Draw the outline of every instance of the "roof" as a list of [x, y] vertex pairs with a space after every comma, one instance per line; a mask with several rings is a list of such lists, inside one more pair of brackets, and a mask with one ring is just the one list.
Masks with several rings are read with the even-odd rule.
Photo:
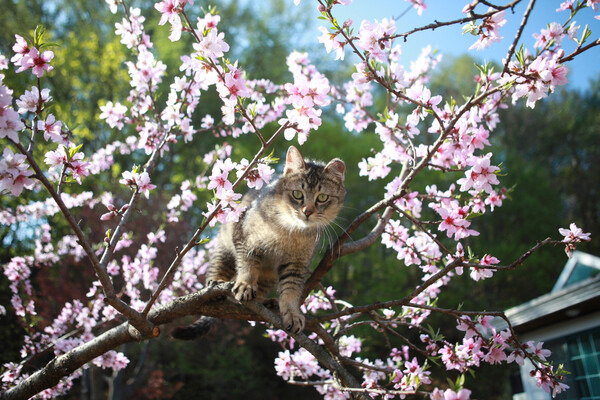
[[570, 319], [596, 311], [600, 310], [600, 258], [581, 252], [575, 252], [572, 257], [567, 263], [551, 292], [504, 311], [516, 332], [525, 332]]
[[593, 277], [600, 275], [600, 257], [578, 251], [575, 251], [572, 256], [565, 265], [552, 291], [552, 292], [559, 291], [564, 288]]

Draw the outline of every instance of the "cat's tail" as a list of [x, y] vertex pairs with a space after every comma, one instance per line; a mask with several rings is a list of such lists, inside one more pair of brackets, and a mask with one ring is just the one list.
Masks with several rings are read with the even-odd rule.
[[171, 332], [171, 336], [176, 339], [181, 340], [193, 340], [201, 337], [205, 335], [210, 332], [215, 325], [217, 318], [210, 317], [206, 316], [201, 316], [198, 320], [187, 326], [178, 327], [174, 328]]

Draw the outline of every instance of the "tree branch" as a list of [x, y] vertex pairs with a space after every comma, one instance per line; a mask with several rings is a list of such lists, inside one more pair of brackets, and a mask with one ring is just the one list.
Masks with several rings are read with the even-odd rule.
[[26, 399], [59, 383], [60, 379], [71, 374], [78, 369], [95, 358], [126, 343], [138, 340], [147, 340], [158, 336], [158, 326], [163, 325], [183, 316], [197, 314], [233, 319], [254, 320], [263, 320], [261, 316], [256, 314], [240, 304], [236, 304], [226, 300], [217, 300], [227, 296], [230, 292], [231, 284], [222, 284], [212, 288], [202, 290], [176, 299], [153, 310], [148, 316], [148, 321], [155, 327], [153, 335], [143, 336], [137, 336], [131, 334], [131, 325], [127, 322], [110, 329], [88, 342], [80, 345], [66, 353], [56, 357], [41, 369], [5, 392], [0, 396], [2, 400]]
[[523, 0], [515, 0], [510, 3], [503, 6], [494, 6], [495, 10], [482, 14], [474, 14], [471, 16], [450, 21], [441, 22], [439, 21], [420, 27], [413, 29], [404, 33], [387, 36], [380, 39], [380, 41], [383, 41], [401, 37], [406, 41], [408, 36], [421, 31], [432, 30], [446, 26], [465, 23], [474, 21], [492, 16], [500, 11], [515, 7], [519, 3]]
[[529, 19], [530, 14], [532, 11], [536, 0], [530, 0], [526, 10], [525, 11], [520, 25], [518, 29], [515, 37], [508, 51], [502, 74], [507, 73], [509, 68], [509, 64], [512, 57], [516, 48], [518, 42], [527, 23]]

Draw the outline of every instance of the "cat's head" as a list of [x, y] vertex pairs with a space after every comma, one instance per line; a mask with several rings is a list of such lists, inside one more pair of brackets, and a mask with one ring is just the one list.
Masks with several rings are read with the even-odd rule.
[[344, 182], [345, 165], [343, 161], [336, 158], [327, 163], [304, 160], [297, 148], [290, 146], [288, 150], [283, 174], [277, 184], [277, 192], [279, 197], [278, 214], [283, 218], [279, 219], [291, 228], [299, 230], [322, 228], [332, 222], [343, 207], [346, 192]]

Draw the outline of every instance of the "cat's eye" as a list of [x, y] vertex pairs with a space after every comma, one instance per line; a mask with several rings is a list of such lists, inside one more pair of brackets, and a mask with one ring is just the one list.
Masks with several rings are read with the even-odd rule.
[[319, 194], [317, 197], [317, 201], [322, 203], [327, 201], [329, 199], [329, 195], [323, 194]]
[[292, 195], [295, 199], [300, 200], [303, 198], [303, 194], [302, 191], [298, 190], [294, 190], [293, 192], [292, 190]]

